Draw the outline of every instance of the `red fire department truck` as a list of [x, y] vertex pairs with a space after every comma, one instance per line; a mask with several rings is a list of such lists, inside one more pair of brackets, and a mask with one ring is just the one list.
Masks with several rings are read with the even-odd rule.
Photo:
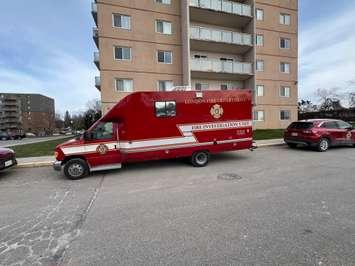
[[184, 91], [162, 92], [138, 92], [130, 94], [119, 102], [87, 131], [82, 136], [57, 146], [55, 152], [56, 161], [53, 166], [55, 170], [64, 169], [64, 174], [71, 179], [79, 179], [94, 171], [120, 168], [121, 164], [139, 161], [184, 157], [190, 157], [192, 165], [196, 167], [202, 167], [208, 164], [210, 154], [234, 150], [253, 149], [252, 128], [252, 98], [250, 90], [231, 90], [229, 91]]

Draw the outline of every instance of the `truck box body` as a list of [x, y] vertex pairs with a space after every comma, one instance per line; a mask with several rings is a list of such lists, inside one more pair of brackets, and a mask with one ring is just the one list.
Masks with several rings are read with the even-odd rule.
[[[195, 151], [205, 150], [212, 153], [235, 150], [248, 149], [252, 147], [252, 105], [251, 92], [247, 90], [231, 90], [229, 91], [207, 91], [139, 92], [130, 94], [114, 106], [111, 110], [89, 129], [85, 137], [70, 141], [58, 146], [56, 150], [57, 160], [63, 164], [69, 159], [78, 156], [84, 159], [88, 164], [91, 171], [98, 170], [116, 168], [122, 163], [150, 160], [184, 157], [190, 157]], [[99, 127], [107, 128], [100, 133]]]

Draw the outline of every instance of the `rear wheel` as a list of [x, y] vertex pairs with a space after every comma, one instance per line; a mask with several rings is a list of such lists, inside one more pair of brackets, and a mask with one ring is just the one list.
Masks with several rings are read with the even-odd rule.
[[328, 139], [324, 138], [322, 138], [319, 142], [317, 147], [318, 151], [323, 152], [327, 151], [329, 149], [330, 143]]
[[297, 148], [297, 144], [293, 143], [287, 143], [288, 147], [293, 149]]
[[64, 173], [67, 178], [73, 180], [77, 180], [83, 178], [89, 174], [89, 168], [85, 160], [77, 158], [76, 159], [72, 159], [67, 162], [64, 167]]
[[203, 167], [207, 165], [208, 164], [210, 155], [209, 152], [205, 151], [198, 151], [193, 154], [191, 158], [191, 162], [194, 167]]

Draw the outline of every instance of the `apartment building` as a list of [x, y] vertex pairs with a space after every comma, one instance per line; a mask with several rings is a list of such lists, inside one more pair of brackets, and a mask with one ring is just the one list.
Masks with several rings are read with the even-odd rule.
[[53, 99], [39, 94], [27, 94], [5, 93], [0, 93], [0, 131], [13, 131], [22, 130], [25, 132], [30, 132], [39, 135], [45, 135], [51, 133], [55, 126], [54, 120], [55, 114], [55, 104]]
[[160, 0], [96, 0], [92, 5], [92, 13], [96, 26], [93, 30], [93, 37], [98, 49], [94, 54], [94, 61], [100, 72], [100, 76], [95, 78], [95, 84], [101, 93], [103, 112], [107, 112], [116, 102], [133, 91], [167, 91], [177, 86], [188, 86], [197, 90], [208, 90], [217, 89], [226, 90], [240, 88], [254, 90], [254, 119], [256, 128], [284, 128], [293, 120], [297, 120], [297, 107], [298, 91], [297, 86], [298, 58], [298, 26], [298, 0], [292, 0]]

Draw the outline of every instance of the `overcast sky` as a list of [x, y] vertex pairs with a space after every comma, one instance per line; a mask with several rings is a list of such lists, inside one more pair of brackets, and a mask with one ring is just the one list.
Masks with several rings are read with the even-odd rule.
[[[55, 98], [57, 110], [63, 113], [67, 109], [77, 111], [84, 109], [86, 102], [94, 98], [99, 98], [99, 94], [94, 85], [94, 76], [99, 75], [92, 61], [93, 53], [96, 49], [92, 40], [92, 32], [93, 22], [90, 11], [91, 0], [14, 0], [1, 2], [0, 31], [0, 92], [25, 92], [40, 93]], [[316, 88], [328, 88], [339, 87], [349, 89], [349, 80], [355, 80], [355, 0], [300, 0], [300, 49], [299, 84], [300, 98], [313, 98]]]

